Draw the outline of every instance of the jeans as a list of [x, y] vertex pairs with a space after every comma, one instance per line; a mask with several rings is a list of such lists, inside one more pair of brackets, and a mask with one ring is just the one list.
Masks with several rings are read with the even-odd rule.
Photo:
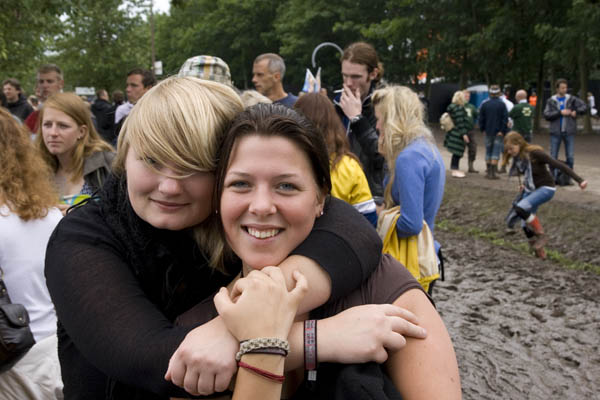
[[500, 135], [491, 136], [486, 134], [485, 138], [486, 156], [486, 162], [488, 163], [492, 160], [498, 160], [500, 155], [503, 150], [503, 144], [504, 136]]
[[574, 141], [575, 135], [569, 135], [565, 132], [562, 132], [558, 135], [552, 134], [550, 138], [550, 154], [554, 159], [558, 159], [558, 155], [560, 148], [561, 142], [565, 141], [564, 142], [565, 151], [566, 159], [566, 163], [572, 170], [574, 166]]
[[556, 191], [555, 187], [543, 186], [531, 192], [524, 191], [522, 199], [515, 205], [532, 214], [536, 213], [539, 206], [546, 202], [550, 201], [554, 195]]

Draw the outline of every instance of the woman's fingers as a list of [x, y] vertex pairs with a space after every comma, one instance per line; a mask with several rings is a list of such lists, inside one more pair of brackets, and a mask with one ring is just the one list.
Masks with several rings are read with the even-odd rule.
[[293, 271], [292, 275], [295, 280], [295, 286], [290, 293], [292, 297], [298, 305], [302, 299], [305, 295], [308, 290], [308, 283], [306, 278], [301, 272], [296, 270], [297, 271]]
[[178, 362], [172, 357], [169, 362], [167, 373], [165, 375], [165, 379], [170, 381], [177, 386], [182, 387], [183, 385], [185, 374], [186, 369], [184, 364]]
[[228, 291], [225, 287], [221, 287], [221, 288], [214, 298], [214, 303], [218, 313], [221, 314], [225, 313], [228, 307], [233, 304]]

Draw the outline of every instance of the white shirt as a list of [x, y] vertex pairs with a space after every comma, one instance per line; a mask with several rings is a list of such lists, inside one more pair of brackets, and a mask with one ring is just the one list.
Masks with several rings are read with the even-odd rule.
[[127, 101], [119, 106], [117, 108], [115, 112], [115, 124], [116, 124], [120, 122], [122, 118], [126, 117], [134, 106], [135, 105]]
[[0, 208], [0, 266], [4, 273], [4, 281], [12, 303], [23, 305], [28, 312], [30, 319], [30, 326], [36, 342], [55, 333], [56, 329], [56, 314], [46, 284], [44, 273], [45, 252], [50, 235], [62, 217], [61, 212], [55, 208], [51, 209], [46, 217], [40, 219], [24, 221], [5, 206], [3, 204]]

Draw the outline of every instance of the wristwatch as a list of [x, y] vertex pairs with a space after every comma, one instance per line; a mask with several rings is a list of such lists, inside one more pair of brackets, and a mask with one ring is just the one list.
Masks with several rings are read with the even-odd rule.
[[359, 121], [363, 116], [364, 115], [360, 114], [350, 119], [350, 124], [353, 124]]

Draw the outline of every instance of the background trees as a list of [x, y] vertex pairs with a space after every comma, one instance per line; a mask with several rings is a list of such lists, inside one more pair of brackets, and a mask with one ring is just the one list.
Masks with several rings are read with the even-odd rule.
[[[343, 47], [356, 40], [367, 40], [375, 45], [385, 66], [387, 81], [408, 84], [414, 83], [419, 75], [426, 72], [428, 79], [436, 78], [458, 83], [462, 88], [474, 83], [498, 83], [514, 87], [536, 88], [541, 98], [545, 81], [552, 83], [557, 77], [566, 77], [575, 91], [589, 91], [589, 79], [600, 79], [600, 6], [597, 0], [342, 0], [335, 2], [315, 0], [172, 0], [170, 15], [155, 15], [156, 39], [156, 59], [163, 61], [164, 76], [175, 74], [186, 59], [194, 55], [207, 54], [220, 56], [229, 64], [235, 84], [242, 89], [251, 87], [252, 62], [257, 54], [275, 51], [284, 57], [288, 68], [285, 79], [286, 86], [295, 91], [302, 85], [306, 68], [311, 66], [311, 53], [320, 42], [331, 41]], [[125, 73], [133, 66], [150, 67], [150, 29], [148, 21], [148, 0], [4, 0], [0, 4], [0, 72], [3, 77], [13, 76], [21, 79], [28, 90], [32, 89], [36, 67], [44, 61], [54, 61], [64, 69], [67, 85], [105, 87], [110, 90], [123, 86]], [[329, 47], [318, 52], [317, 62], [323, 69], [322, 75], [325, 86], [340, 87], [339, 52]]]

